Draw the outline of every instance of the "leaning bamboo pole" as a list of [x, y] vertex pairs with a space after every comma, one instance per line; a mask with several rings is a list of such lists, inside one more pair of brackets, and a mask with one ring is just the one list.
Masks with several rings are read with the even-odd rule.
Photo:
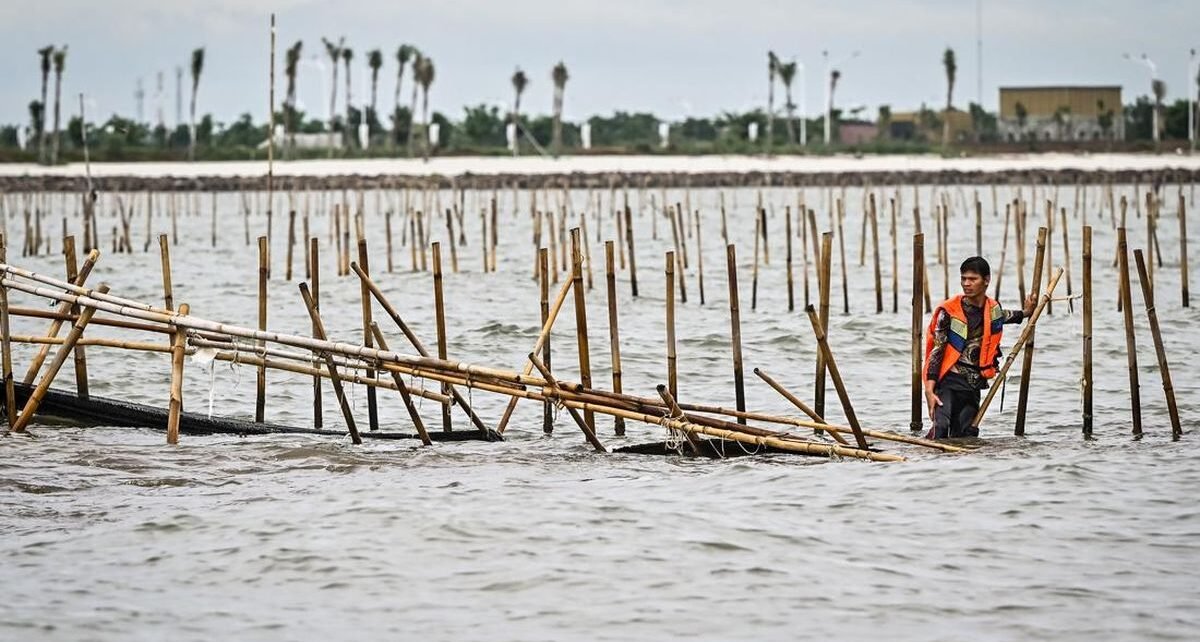
[[[22, 382], [26, 385], [32, 385], [38, 373], [48, 354], [48, 347], [43, 347], [34, 356]], [[76, 279], [68, 283], [75, 286], [82, 286], [86, 281], [99, 257], [99, 251], [93, 248], [80, 269]], [[62, 319], [53, 319], [45, 336], [53, 337], [57, 335], [62, 325]], [[59, 315], [67, 314], [71, 308], [71, 304], [62, 301], [56, 311]]]
[[[1060, 268], [1056, 271], [1036, 307], [1032, 316], [1027, 320], [1026, 325], [1018, 339], [1010, 350], [1008, 357], [996, 376], [996, 381], [1003, 381], [1009, 369], [1020, 354], [1026, 342], [1033, 333], [1036, 324], [1043, 310], [1051, 297], [1064, 271]], [[974, 429], [978, 430], [989, 406], [1001, 386], [993, 385], [989, 389], [973, 419], [971, 424]]]
[[[400, 374], [394, 371], [389, 371], [396, 389], [400, 394], [404, 404], [423, 444], [428, 446], [433, 444], [416, 407], [412, 399], [412, 395]], [[373, 320], [370, 324], [370, 328], [378, 346], [385, 351], [389, 349], [387, 342], [377, 324]]]
[[1180, 419], [1170, 372], [1163, 343], [1155, 304], [1153, 288], [1149, 278], [1149, 274], [1142, 250], [1138, 249], [1134, 251], [1142, 292], [1156, 353], [1162, 385], [1168, 408], [1173, 437], [1178, 438], [1182, 433]]
[[[87, 325], [95, 312], [95, 308], [88, 308], [83, 310], [78, 319], [72, 327], [54, 358], [30, 395], [23, 409], [11, 426], [11, 432], [19, 434], [24, 432], [41, 403], [54, 379], [70, 355], [76, 343], [80, 340]], [[108, 292], [109, 288], [108, 284], [101, 284], [96, 291], [103, 294]], [[8, 403], [15, 405], [15, 397], [9, 397]]]
[[1140, 396], [1140, 390], [1131, 298], [1131, 291], [1128, 261], [1128, 252], [1126, 232], [1125, 227], [1118, 227], [1118, 234], [1117, 255], [1119, 270], [1119, 298], [1123, 315], [1126, 340], [1127, 358], [1130, 388], [1132, 430], [1135, 437], [1142, 435]]
[[815, 308], [811, 305], [806, 308], [820, 350], [823, 355], [830, 377], [834, 385], [848, 422], [853, 430], [855, 438], [859, 448], [866, 450], [868, 445], [863, 435], [843, 381], [827, 341], [826, 335]]
[[[331, 353], [325, 351], [323, 355], [333, 388], [353, 443], [358, 446], [362, 441], [345, 394], [344, 389]], [[298, 286], [314, 327], [314, 337], [319, 340], [326, 341], [326, 332], [319, 313], [316, 309], [306, 283], [301, 282]]]
[[[574, 407], [566, 406], [571, 417], [584, 434], [586, 439], [597, 452], [608, 452], [596, 436], [593, 428], [587, 421]], [[529, 359], [545, 378], [546, 386], [549, 390], [549, 398], [557, 396], [559, 385], [546, 365], [542, 363], [535, 353], [531, 352], [528, 356]]]

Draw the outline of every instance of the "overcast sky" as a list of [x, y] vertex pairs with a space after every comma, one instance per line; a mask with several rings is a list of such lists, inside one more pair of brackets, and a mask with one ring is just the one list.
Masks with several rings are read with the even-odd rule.
[[[459, 119], [466, 104], [511, 102], [510, 75], [520, 65], [532, 80], [523, 103], [531, 112], [551, 111], [550, 68], [561, 59], [570, 70], [565, 109], [569, 120], [616, 110], [646, 110], [671, 119], [747, 109], [766, 103], [766, 50], [807, 66], [804, 87], [809, 114], [821, 110], [825, 49], [842, 73], [836, 97], [839, 107], [865, 106], [870, 116], [884, 103], [901, 112], [946, 100], [941, 54], [948, 45], [959, 59], [955, 104], [977, 100], [976, 3], [971, 0], [844, 0], [837, 2], [750, 0], [445, 0], [418, 3], [390, 0], [7, 0], [0, 2], [0, 123], [27, 122], [27, 105], [41, 90], [36, 49], [47, 44], [69, 45], [64, 84], [64, 112], [75, 113], [78, 92], [85, 92], [98, 119], [114, 112], [135, 116], [134, 87], [143, 78], [147, 121], [155, 118], [155, 73], [165, 72], [164, 112], [168, 125], [175, 120], [174, 66], [187, 67], [191, 49], [203, 45], [208, 53], [200, 86], [198, 111], [226, 122], [247, 111], [265, 120], [268, 101], [268, 15], [275, 10], [278, 24], [277, 60], [281, 69], [284, 48], [303, 39], [305, 57], [325, 55], [319, 38], [345, 36], [356, 57], [352, 74], [355, 103], [368, 100], [367, 50], [380, 47], [386, 56], [380, 82], [380, 111], [390, 111], [395, 83], [395, 49], [403, 42], [415, 44], [434, 59], [436, 76], [431, 92], [431, 108]], [[1120, 84], [1126, 103], [1149, 90], [1149, 69], [1122, 58], [1122, 53], [1148, 54], [1167, 84], [1169, 98], [1183, 97], [1190, 48], [1200, 48], [1200, 0], [983, 0], [983, 105], [995, 109], [998, 86], [1020, 84]], [[328, 114], [328, 67], [303, 66], [299, 80], [301, 106], [323, 118]], [[404, 101], [408, 100], [410, 77], [406, 72]], [[184, 114], [190, 91], [185, 75]], [[282, 72], [275, 100], [282, 101]], [[799, 77], [793, 100], [801, 103]]]

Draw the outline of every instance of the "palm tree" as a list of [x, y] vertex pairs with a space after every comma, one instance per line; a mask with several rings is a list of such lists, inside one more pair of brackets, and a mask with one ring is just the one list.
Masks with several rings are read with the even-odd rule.
[[301, 58], [302, 41], [297, 40], [293, 46], [287, 49], [285, 56], [285, 74], [287, 78], [287, 92], [285, 100], [285, 116], [284, 123], [288, 133], [289, 147], [293, 153], [295, 149], [296, 111], [296, 80], [299, 62]]
[[834, 96], [837, 84], [840, 79], [841, 74], [839, 70], [834, 69], [830, 72], [829, 85], [829, 101], [828, 106], [829, 110], [828, 114], [830, 122], [826, 122], [826, 129], [836, 133], [836, 121], [834, 121]]
[[769, 154], [773, 136], [773, 131], [774, 111], [773, 107], [775, 78], [780, 64], [779, 59], [773, 51], [768, 51], [768, 97], [766, 129], [765, 146]]
[[190, 103], [189, 150], [189, 160], [194, 162], [196, 138], [196, 103], [198, 86], [203, 67], [205, 52], [203, 47], [193, 50], [191, 62], [192, 91]]
[[778, 69], [779, 77], [785, 88], [785, 109], [787, 114], [786, 125], [788, 145], [795, 143], [794, 120], [794, 111], [795, 105], [792, 100], [791, 90], [797, 67], [797, 63], [793, 61], [791, 62], [779, 64]]
[[[406, 65], [417, 53], [416, 48], [409, 44], [402, 44], [398, 49], [396, 53], [396, 57], [398, 64], [398, 72], [394, 96], [394, 113], [393, 133], [391, 140], [393, 145], [396, 143], [399, 124], [399, 114], [401, 90], [403, 77]], [[409, 127], [411, 128], [411, 113]]]
[[423, 132], [425, 137], [423, 160], [427, 161], [428, 159], [430, 144], [428, 139], [429, 123], [429, 113], [428, 108], [429, 88], [433, 81], [435, 76], [434, 67], [432, 61], [429, 57], [422, 57], [414, 68], [414, 76], [416, 80], [420, 85], [422, 89]]
[[414, 54], [413, 67], [414, 83], [411, 97], [410, 114], [410, 121], [407, 139], [407, 156], [412, 158], [413, 152], [416, 119], [415, 117], [418, 95], [418, 91], [420, 84], [420, 70], [423, 65], [423, 61], [425, 57], [421, 52], [415, 50]]
[[376, 113], [378, 75], [383, 62], [382, 52], [378, 49], [374, 49], [369, 51], [367, 55], [368, 61], [368, 65], [371, 70], [371, 97], [369, 109], [366, 115], [366, 121], [370, 127], [377, 119]]
[[60, 107], [61, 97], [62, 76], [65, 65], [65, 60], [67, 52], [67, 47], [65, 44], [61, 49], [57, 49], [53, 52], [52, 59], [55, 76], [54, 132], [51, 160], [51, 164], [57, 164], [60, 145], [60, 117], [61, 111]]
[[[47, 101], [48, 78], [51, 68], [51, 59], [54, 49], [52, 45], [39, 49], [41, 76], [42, 80], [41, 91], [41, 113], [44, 114], [44, 107]], [[39, 162], [44, 164], [46, 161], [46, 142], [44, 122], [44, 117], [39, 117], [37, 134], [38, 138], [38, 154]]]
[[562, 138], [562, 114], [565, 85], [569, 78], [568, 71], [564, 63], [560, 61], [552, 70], [552, 79], [554, 86], [553, 106], [554, 116], [552, 142], [553, 154], [556, 158], [561, 154]]
[[1163, 101], [1166, 91], [1166, 84], [1160, 79], [1156, 78], [1152, 80], [1152, 91], [1154, 99], [1154, 104], [1152, 133], [1156, 152], [1160, 151], [1161, 126], [1163, 119], [1162, 115], [1163, 105]]
[[952, 109], [952, 95], [955, 82], [957, 68], [954, 51], [948, 47], [944, 52], [942, 61], [945, 71], [947, 82], [947, 95], [946, 112], [943, 119], [943, 125], [942, 146], [944, 151], [948, 148], [950, 141], [950, 113]]
[[329, 114], [329, 156], [332, 157], [335, 146], [336, 102], [337, 89], [338, 67], [341, 54], [341, 49], [344, 42], [344, 37], [339, 38], [338, 42], [334, 43], [322, 36], [322, 41], [325, 47], [331, 62], [332, 72], [331, 92]]
[[514, 107], [512, 116], [512, 120], [514, 127], [514, 136], [513, 157], [519, 156], [520, 138], [520, 126], [519, 122], [520, 106], [521, 97], [528, 84], [528, 79], [524, 72], [518, 67], [512, 76], [511, 81], [515, 94]]
[[352, 99], [351, 66], [354, 54], [352, 49], [348, 47], [341, 47], [340, 51], [342, 59], [345, 65], [345, 106], [346, 110], [344, 130], [344, 145], [348, 147], [352, 146], [355, 139], [355, 133], [353, 129], [351, 121]]

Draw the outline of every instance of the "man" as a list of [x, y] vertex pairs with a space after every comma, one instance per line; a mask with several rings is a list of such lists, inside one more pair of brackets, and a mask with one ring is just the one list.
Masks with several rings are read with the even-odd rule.
[[990, 281], [990, 265], [981, 257], [970, 257], [960, 265], [960, 277], [963, 293], [940, 304], [934, 311], [928, 328], [926, 344], [925, 393], [933, 426], [927, 438], [938, 439], [978, 436], [978, 429], [971, 426], [980, 402], [980, 391], [987, 388], [987, 380], [995, 376], [999, 366], [1001, 333], [1005, 324], [1018, 324], [1033, 313], [1035, 300], [1032, 295], [1028, 296], [1021, 311], [1008, 312], [986, 294]]

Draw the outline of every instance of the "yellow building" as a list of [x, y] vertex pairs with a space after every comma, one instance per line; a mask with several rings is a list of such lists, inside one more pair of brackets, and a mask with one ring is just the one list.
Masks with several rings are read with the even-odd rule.
[[1120, 139], [1124, 137], [1124, 121], [1120, 86], [1041, 86], [1037, 87], [1001, 87], [999, 91], [999, 129], [1001, 137], [1012, 141], [1025, 139], [1050, 140], [1079, 140]]
[[923, 140], [940, 143], [943, 132], [943, 122], [948, 117], [950, 125], [950, 137], [952, 141], [964, 141], [971, 137], [973, 128], [970, 113], [956, 109], [950, 111], [926, 109], [922, 111], [898, 112], [891, 114], [888, 129], [888, 136], [894, 140]]

